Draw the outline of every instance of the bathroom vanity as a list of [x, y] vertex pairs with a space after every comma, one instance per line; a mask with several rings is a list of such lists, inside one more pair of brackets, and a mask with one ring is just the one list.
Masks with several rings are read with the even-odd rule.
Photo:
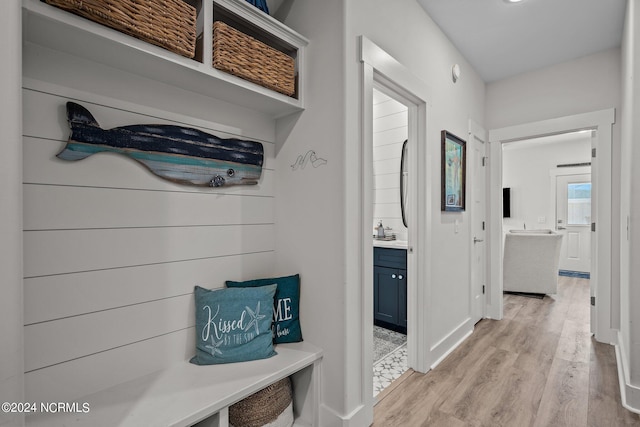
[[407, 322], [407, 243], [400, 241], [374, 241], [374, 324], [389, 329], [395, 330], [406, 334]]

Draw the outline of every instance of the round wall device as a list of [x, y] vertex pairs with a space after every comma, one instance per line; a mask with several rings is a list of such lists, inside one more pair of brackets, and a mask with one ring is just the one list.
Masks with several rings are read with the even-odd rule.
[[452, 79], [454, 83], [459, 79], [460, 75], [460, 67], [458, 64], [454, 64], [452, 68]]

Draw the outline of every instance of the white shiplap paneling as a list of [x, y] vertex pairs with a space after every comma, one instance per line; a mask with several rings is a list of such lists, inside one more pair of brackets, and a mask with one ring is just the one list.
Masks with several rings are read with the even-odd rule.
[[105, 310], [188, 294], [192, 292], [195, 285], [210, 288], [223, 288], [225, 280], [242, 281], [261, 277], [273, 264], [275, 255], [272, 251], [229, 256], [101, 270], [30, 278], [24, 280], [24, 299], [30, 303], [25, 306], [25, 321], [26, 325]]
[[374, 190], [381, 189], [399, 189], [399, 182], [398, 184], [399, 177], [397, 172], [392, 172], [394, 173], [375, 175], [374, 178]]
[[[221, 287], [226, 279], [238, 280], [271, 276], [274, 260], [274, 122], [225, 103], [210, 103], [206, 117], [247, 117], [247, 121], [232, 119], [233, 125], [188, 116], [194, 104], [206, 102], [195, 94], [171, 91], [170, 97], [157, 92], [157, 84], [116, 70], [104, 70], [95, 64], [88, 66], [101, 76], [91, 76], [85, 70], [43, 63], [27, 48], [23, 94], [24, 136], [25, 345], [26, 399], [34, 401], [66, 401], [163, 368], [194, 354], [193, 286]], [[69, 136], [64, 103], [71, 100], [87, 107], [104, 128], [146, 123], [169, 124], [198, 128], [221, 137], [237, 137], [262, 141], [265, 149], [265, 166], [259, 185], [215, 189], [184, 186], [161, 179], [136, 162], [119, 155], [99, 154], [77, 162], [66, 162], [55, 158]], [[159, 101], [144, 105], [113, 99], [109, 85], [111, 80], [146, 99]], [[38, 65], [50, 65], [51, 80], [46, 82], [30, 78]], [[84, 92], [59, 83], [71, 80], [76, 76], [82, 88], [95, 85], [95, 92]], [[171, 106], [172, 112], [163, 110], [163, 105]], [[46, 61], [57, 61], [48, 55]]]
[[[382, 160], [374, 161], [374, 167], [373, 167], [375, 175], [381, 175], [396, 174], [395, 180], [398, 187], [399, 187], [399, 177], [400, 171], [401, 161], [400, 157], [391, 158]], [[402, 144], [398, 144], [399, 149], [401, 149]]]
[[190, 328], [107, 351], [97, 353], [44, 369], [32, 371], [25, 374], [25, 394], [28, 401], [43, 402], [71, 401], [80, 397], [168, 367], [177, 360], [185, 360], [195, 355], [195, 328]]
[[374, 109], [374, 119], [376, 119], [387, 116], [406, 111], [406, 107], [403, 105], [390, 98], [386, 101], [378, 104], [375, 104]]
[[406, 106], [388, 97], [384, 97], [382, 102], [374, 104], [373, 109], [374, 120], [373, 125], [374, 132], [373, 139], [374, 201], [374, 228], [380, 220], [385, 227], [391, 227], [400, 239], [407, 240], [407, 228], [402, 224], [400, 206], [400, 169], [402, 145], [408, 136], [408, 114]]
[[376, 203], [392, 204], [396, 204], [400, 197], [400, 192], [398, 188], [391, 188], [389, 189], [377, 189], [376, 194]]
[[30, 277], [113, 268], [171, 262], [273, 250], [274, 225], [237, 225], [227, 226], [136, 228], [33, 231], [24, 231], [25, 277]]
[[185, 226], [196, 226], [273, 223], [274, 197], [246, 197], [234, 195], [223, 195], [215, 197], [205, 193], [194, 193], [146, 191], [122, 189], [40, 185], [25, 184], [24, 189], [24, 204], [25, 208], [24, 229], [29, 230], [104, 228], [165, 227], [178, 225]]
[[374, 148], [384, 145], [392, 144], [396, 144], [403, 141], [407, 138], [407, 128], [405, 127], [396, 128], [382, 131], [373, 134], [373, 144]]
[[405, 140], [399, 141], [399, 140], [389, 144], [384, 145], [377, 147], [374, 151], [374, 156], [373, 158], [374, 162], [377, 161], [392, 159], [401, 159], [402, 143]]
[[376, 118], [373, 123], [373, 132], [375, 133], [404, 127], [407, 128], [408, 118], [408, 112], [405, 107], [405, 111], [396, 113], [389, 115]]
[[129, 344], [195, 326], [195, 316], [193, 294], [170, 298], [108, 310], [31, 325], [25, 327], [25, 371], [27, 372]]

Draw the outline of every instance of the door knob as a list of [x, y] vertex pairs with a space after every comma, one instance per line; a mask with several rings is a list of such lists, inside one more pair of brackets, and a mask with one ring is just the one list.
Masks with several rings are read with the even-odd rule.
[[396, 274], [392, 274], [391, 276], [394, 280], [396, 278]]
[[475, 237], [474, 238], [473, 242], [475, 243], [482, 242], [483, 242], [483, 239], [479, 239]]
[[400, 275], [397, 277], [401, 280], [404, 278], [402, 277], [404, 276]]
[[562, 227], [558, 226], [557, 229], [558, 230], [566, 230], [566, 227]]

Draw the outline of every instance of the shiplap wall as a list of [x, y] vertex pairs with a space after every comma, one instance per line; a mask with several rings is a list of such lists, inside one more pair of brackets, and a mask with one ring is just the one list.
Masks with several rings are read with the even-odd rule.
[[408, 136], [408, 110], [406, 106], [377, 90], [374, 90], [373, 120], [374, 200], [374, 228], [380, 220], [385, 227], [391, 227], [399, 240], [407, 240], [408, 229], [403, 225], [400, 204], [400, 172], [402, 145]]
[[[193, 285], [211, 288], [222, 287], [226, 279], [241, 280], [271, 275], [275, 261], [274, 240], [274, 121], [259, 114], [208, 99], [97, 64], [26, 45], [23, 98], [24, 124], [24, 204], [25, 384], [27, 401], [67, 401], [149, 373], [195, 354]], [[151, 174], [145, 167], [123, 156], [101, 153], [73, 163], [55, 158], [69, 136], [64, 105], [69, 99], [87, 107], [103, 128], [148, 123], [192, 126], [225, 138], [231, 136], [261, 141], [266, 152], [263, 173], [259, 185], [214, 189], [177, 185]], [[232, 117], [226, 121], [216, 121], [221, 117]]]

